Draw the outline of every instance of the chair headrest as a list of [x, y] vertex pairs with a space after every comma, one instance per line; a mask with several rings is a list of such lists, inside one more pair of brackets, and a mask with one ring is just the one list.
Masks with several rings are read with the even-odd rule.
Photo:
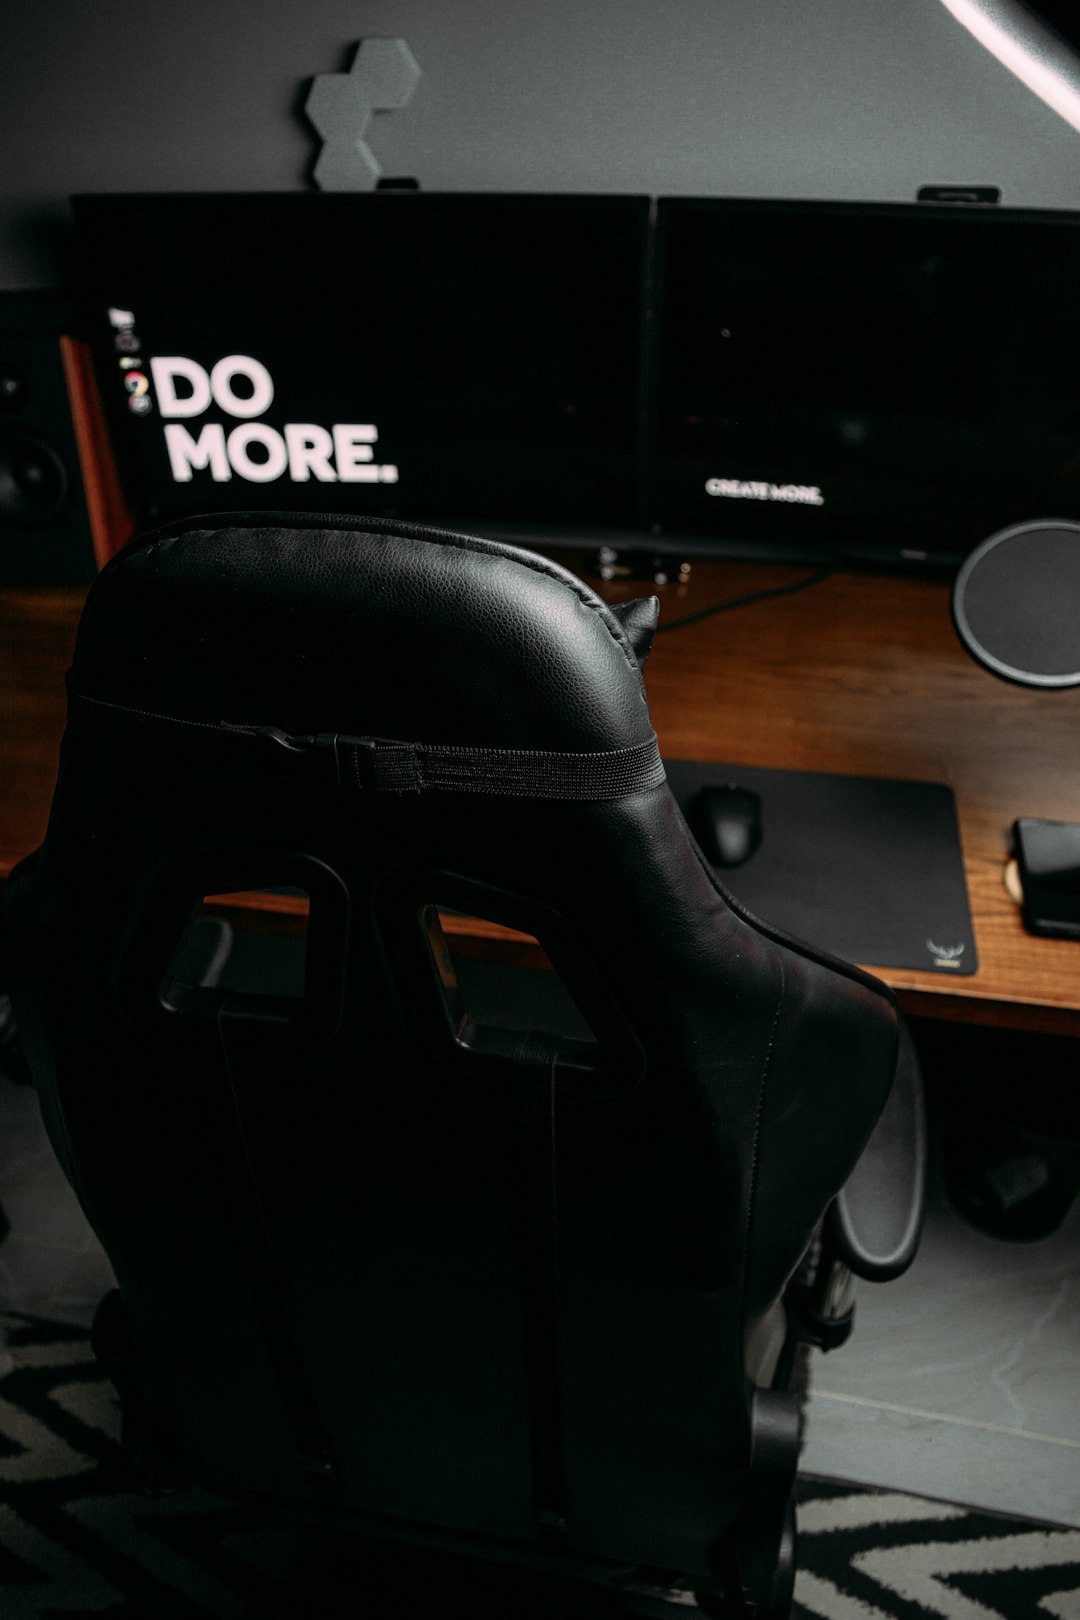
[[656, 599], [620, 616], [569, 571], [546, 559], [506, 544], [388, 521], [307, 514], [229, 514], [174, 523], [134, 543], [107, 565], [91, 590], [79, 631], [71, 677], [75, 693], [190, 720], [276, 726], [299, 732], [339, 731], [462, 745], [567, 750], [630, 748], [652, 736], [638, 658], [655, 625]]

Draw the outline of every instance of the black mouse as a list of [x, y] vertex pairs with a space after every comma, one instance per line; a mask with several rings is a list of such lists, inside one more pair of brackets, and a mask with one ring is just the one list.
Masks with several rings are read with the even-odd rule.
[[701, 788], [693, 804], [691, 823], [703, 852], [712, 865], [731, 869], [743, 864], [760, 845], [762, 836], [761, 797], [756, 792], [732, 783], [707, 785]]

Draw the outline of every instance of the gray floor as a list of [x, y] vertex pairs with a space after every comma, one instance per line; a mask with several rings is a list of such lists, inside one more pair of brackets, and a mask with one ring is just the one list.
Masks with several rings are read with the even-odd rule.
[[973, 1230], [941, 1200], [930, 1208], [920, 1252], [907, 1275], [885, 1286], [860, 1285], [853, 1336], [845, 1347], [816, 1361], [803, 1466], [805, 1470], [1080, 1527], [1080, 1202], [1057, 1233], [1032, 1244], [1007, 1244]]
[[[849, 1344], [827, 1357], [816, 1356], [804, 1467], [808, 1471], [1080, 1526], [1080, 1204], [1057, 1233], [1034, 1244], [1007, 1244], [973, 1231], [938, 1196], [930, 1208], [921, 1252], [907, 1276], [887, 1286], [861, 1286], [855, 1331]], [[98, 1300], [111, 1283], [110, 1269], [59, 1170], [42, 1128], [35, 1093], [0, 1078], [0, 1200], [12, 1227], [0, 1245], [0, 1308], [75, 1324], [88, 1324]]]

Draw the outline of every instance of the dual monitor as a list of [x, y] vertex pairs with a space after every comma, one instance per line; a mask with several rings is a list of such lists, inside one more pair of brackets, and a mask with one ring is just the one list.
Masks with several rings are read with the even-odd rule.
[[144, 521], [228, 508], [366, 512], [545, 543], [606, 539], [623, 545], [954, 564], [991, 531], [1036, 517], [1080, 517], [1080, 214], [994, 208], [567, 195], [430, 194], [390, 191], [364, 194], [93, 195], [73, 201], [102, 388], [120, 462]]

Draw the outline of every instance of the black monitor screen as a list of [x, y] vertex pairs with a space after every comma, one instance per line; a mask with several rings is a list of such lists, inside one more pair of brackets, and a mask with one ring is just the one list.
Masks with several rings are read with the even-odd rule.
[[659, 204], [659, 316], [653, 514], [669, 532], [876, 556], [961, 556], [981, 539], [1015, 520], [1080, 516], [1080, 219], [1076, 215], [907, 205], [788, 204], [694, 199]]
[[640, 378], [649, 205], [642, 197], [250, 194], [76, 197], [86, 279], [99, 324], [105, 396], [143, 518], [234, 508], [343, 510], [439, 520], [510, 520], [554, 524], [633, 524], [639, 517]]

